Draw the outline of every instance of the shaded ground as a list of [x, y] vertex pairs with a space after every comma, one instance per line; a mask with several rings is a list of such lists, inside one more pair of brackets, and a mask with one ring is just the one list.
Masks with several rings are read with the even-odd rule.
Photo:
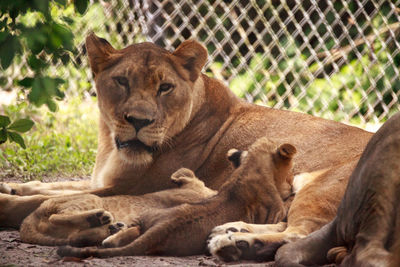
[[90, 258], [83, 260], [72, 258], [61, 259], [56, 253], [56, 247], [41, 246], [23, 243], [20, 241], [18, 231], [7, 229], [0, 229], [0, 266], [87, 266], [99, 266], [103, 267], [108, 266], [189, 266], [263, 266], [272, 266], [272, 263], [240, 262], [229, 264], [224, 263], [215, 258], [201, 255], [186, 257], [168, 257], [146, 256], [132, 256], [116, 257], [104, 259]]

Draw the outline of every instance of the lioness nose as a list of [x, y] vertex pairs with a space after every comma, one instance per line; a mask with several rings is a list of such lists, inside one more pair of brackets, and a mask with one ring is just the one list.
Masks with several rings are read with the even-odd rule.
[[128, 115], [124, 115], [125, 120], [131, 124], [135, 129], [137, 133], [141, 128], [142, 128], [153, 123], [154, 121], [155, 120], [143, 119], [138, 119], [134, 117]]

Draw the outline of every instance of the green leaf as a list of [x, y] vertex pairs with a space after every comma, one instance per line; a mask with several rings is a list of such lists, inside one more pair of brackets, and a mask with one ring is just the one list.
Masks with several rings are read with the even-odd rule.
[[46, 15], [47, 14], [49, 13], [49, 0], [35, 0], [33, 1], [34, 5], [35, 9], [36, 9]]
[[50, 100], [47, 101], [46, 104], [48, 106], [49, 110], [53, 112], [57, 111], [58, 106], [57, 105], [54, 101], [50, 99]]
[[76, 0], [74, 1], [76, 10], [81, 14], [84, 14], [88, 6], [88, 2], [90, 1], [87, 0]]
[[0, 127], [4, 127], [8, 126], [11, 122], [8, 116], [6, 116], [0, 115]]
[[27, 77], [23, 79], [18, 81], [17, 84], [24, 87], [28, 88], [32, 87], [32, 86], [34, 79], [35, 78]]
[[51, 111], [55, 106], [52, 104], [48, 104], [48, 102], [51, 98], [55, 96], [61, 98], [65, 96], [58, 88], [62, 82], [63, 84], [65, 80], [58, 78], [52, 78], [47, 76], [45, 77], [36, 77], [32, 85], [32, 90], [28, 95], [28, 99], [37, 106], [40, 106], [47, 103]]
[[7, 134], [8, 136], [10, 141], [13, 142], [17, 143], [18, 144], [23, 148], [25, 149], [26, 148], [23, 138], [17, 133], [8, 131]]
[[8, 35], [0, 44], [0, 61], [1, 65], [4, 70], [8, 68], [11, 64], [13, 60], [15, 55], [20, 52], [21, 46], [21, 45], [17, 37], [10, 35]]
[[34, 124], [34, 123], [32, 120], [28, 119], [21, 119], [12, 123], [8, 128], [8, 130], [13, 130], [22, 133], [26, 132], [30, 130]]
[[5, 128], [4, 127], [1, 131], [0, 129], [0, 144], [1, 144], [7, 141], [7, 132]]
[[68, 24], [71, 25], [74, 23], [74, 20], [68, 17], [64, 16], [62, 16], [61, 19]]
[[39, 58], [38, 58], [34, 55], [30, 55], [28, 58], [28, 65], [35, 71], [42, 69], [47, 67], [49, 65], [46, 62]]
[[66, 0], [56, 0], [54, 1], [63, 6], [66, 6], [67, 2]]
[[1, 43], [8, 37], [9, 33], [7, 29], [3, 30], [5, 31], [0, 32], [0, 43]]

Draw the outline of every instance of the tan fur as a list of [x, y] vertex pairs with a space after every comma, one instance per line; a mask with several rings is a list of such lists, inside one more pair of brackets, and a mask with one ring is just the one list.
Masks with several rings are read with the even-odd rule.
[[[47, 200], [24, 220], [20, 229], [21, 240], [25, 242], [43, 245], [65, 245], [69, 244], [75, 246], [98, 245], [115, 231], [135, 223], [143, 213], [150, 211], [157, 212], [157, 209], [163, 209], [175, 206], [192, 201], [199, 201], [208, 197], [214, 196], [217, 192], [204, 186], [203, 182], [197, 179], [192, 171], [184, 168], [180, 169], [171, 176], [172, 181], [180, 186], [179, 188], [150, 193], [140, 196], [134, 196], [124, 195], [105, 197], [101, 198], [92, 194], [81, 194], [68, 196], [54, 197]], [[120, 237], [116, 236], [108, 240], [108, 243], [112, 242], [119, 245], [126, 242], [124, 236]], [[136, 228], [136, 236], [138, 236], [138, 231]]]
[[[225, 159], [226, 152], [233, 147], [244, 151], [256, 140], [265, 135], [280, 144], [289, 143], [297, 147], [298, 155], [294, 161], [294, 174], [310, 173], [327, 170], [304, 188], [306, 194], [300, 190], [292, 206], [290, 213], [289, 225], [293, 225], [292, 234], [299, 237], [319, 228], [334, 217], [338, 203], [342, 196], [348, 177], [369, 139], [371, 134], [357, 128], [300, 113], [271, 109], [247, 103], [239, 99], [219, 81], [199, 73], [207, 58], [206, 49], [195, 41], [186, 41], [173, 52], [169, 52], [150, 43], [135, 44], [118, 51], [105, 41], [92, 34], [87, 39], [87, 49], [92, 70], [95, 76], [100, 111], [98, 152], [92, 178], [90, 184], [82, 182], [69, 182], [37, 185], [11, 184], [0, 188], [3, 193], [30, 194], [62, 193], [66, 188], [70, 191], [88, 190], [96, 195], [103, 196], [119, 194], [130, 194], [137, 195], [171, 188], [168, 176], [181, 167], [189, 168], [212, 189], [218, 189], [232, 175], [233, 169]], [[9, 195], [0, 195], [0, 203], [7, 202], [8, 206], [0, 205], [0, 225], [18, 227], [24, 218], [37, 207], [39, 200], [35, 202], [10, 200]], [[133, 118], [146, 125], [138, 130], [125, 118]], [[116, 139], [125, 144], [129, 139], [136, 148], [130, 145], [118, 150]], [[173, 84], [173, 90], [160, 92], [160, 84]], [[191, 211], [181, 207], [175, 209], [176, 215]], [[244, 191], [243, 195], [250, 199], [255, 198]], [[227, 217], [219, 223], [228, 222], [231, 217]], [[122, 83], [127, 87], [118, 82], [121, 77], [125, 79]], [[262, 199], [268, 192], [260, 192]], [[19, 214], [10, 216], [17, 210]], [[24, 203], [24, 209], [18, 206]]]
[[[168, 209], [145, 212], [139, 217], [136, 225], [120, 232], [114, 237], [108, 238], [102, 243], [108, 247], [123, 246], [119, 248], [106, 249], [88, 248], [81, 249], [69, 247], [64, 247], [59, 250], [59, 254], [63, 256], [75, 256], [82, 257], [95, 256], [102, 257], [122, 255], [162, 254], [169, 255], [191, 255], [204, 252], [207, 235], [213, 227], [227, 220], [242, 220], [258, 223], [264, 222], [277, 223], [286, 217], [288, 205], [284, 204], [291, 201], [291, 184], [293, 179], [292, 168], [292, 158], [297, 150], [290, 144], [277, 145], [265, 137], [258, 140], [250, 146], [249, 151], [230, 150], [228, 154], [229, 159], [235, 153], [242, 154], [235, 159], [231, 159], [238, 168], [233, 172], [232, 176], [220, 189], [219, 193], [215, 196], [197, 203], [185, 204]], [[283, 222], [272, 228], [283, 230], [285, 226]], [[137, 227], [140, 228], [141, 236], [137, 237]]]
[[338, 210], [337, 215], [331, 222], [302, 240], [286, 245], [279, 249], [276, 257], [278, 266], [323, 265], [329, 262], [333, 262], [342, 266], [398, 266], [399, 261], [400, 219], [400, 206], [399, 202], [400, 190], [400, 112], [386, 122], [371, 139], [361, 157], [351, 177], [347, 188]]

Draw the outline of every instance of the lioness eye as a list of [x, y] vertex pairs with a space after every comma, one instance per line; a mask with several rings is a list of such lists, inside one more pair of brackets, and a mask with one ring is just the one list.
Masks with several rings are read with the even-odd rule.
[[164, 83], [159, 86], [158, 95], [160, 95], [169, 91], [174, 88], [174, 85], [169, 83]]
[[113, 77], [113, 78], [116, 82], [118, 84], [122, 86], [127, 87], [129, 86], [129, 83], [127, 78], [120, 76], [116, 76], [118, 77]]

